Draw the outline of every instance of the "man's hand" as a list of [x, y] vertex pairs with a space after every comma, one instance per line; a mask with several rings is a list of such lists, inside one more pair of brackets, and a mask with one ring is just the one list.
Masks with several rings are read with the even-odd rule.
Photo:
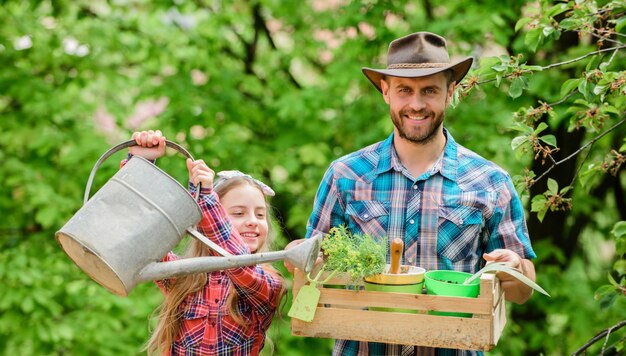
[[[534, 265], [530, 260], [521, 258], [518, 254], [511, 250], [505, 249], [497, 249], [491, 252], [483, 254], [483, 258], [489, 263], [496, 262], [504, 262], [511, 267], [517, 269], [527, 277], [533, 281], [536, 280]], [[501, 286], [505, 292], [505, 296], [506, 300], [519, 304], [526, 302], [532, 294], [532, 288], [529, 287], [509, 274], [502, 272], [498, 272], [496, 274], [500, 281]]]
[[160, 130], [152, 131], [154, 130], [148, 130], [150, 131], [134, 132], [131, 138], [135, 140], [138, 146], [131, 146], [128, 151], [133, 155], [137, 155], [149, 160], [155, 160], [165, 155], [166, 139], [162, 134]]

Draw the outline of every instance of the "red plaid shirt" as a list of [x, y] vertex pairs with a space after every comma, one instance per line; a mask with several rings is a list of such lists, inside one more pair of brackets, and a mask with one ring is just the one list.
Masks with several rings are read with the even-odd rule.
[[[184, 302], [179, 307], [181, 322], [179, 333], [169, 352], [170, 355], [258, 355], [264, 344], [266, 331], [269, 327], [279, 302], [282, 285], [282, 279], [257, 265], [208, 273], [207, 283], [203, 289], [187, 296]], [[208, 190], [202, 189], [200, 203], [203, 217], [198, 226], [199, 231], [228, 251], [237, 255], [249, 253], [249, 249], [229, 219], [216, 194]], [[233, 318], [226, 303], [229, 292], [234, 287], [240, 298], [237, 307], [245, 321], [245, 326], [239, 325]], [[156, 281], [162, 291], [166, 294], [171, 280]], [[176, 255], [169, 253], [163, 261], [169, 261], [177, 259]], [[194, 193], [195, 187], [191, 186], [190, 190]]]

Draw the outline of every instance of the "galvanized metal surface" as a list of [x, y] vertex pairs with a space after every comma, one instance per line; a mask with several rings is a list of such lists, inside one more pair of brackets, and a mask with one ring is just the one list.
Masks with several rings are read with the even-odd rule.
[[201, 211], [194, 199], [180, 184], [153, 164], [140, 157], [134, 157], [109, 180], [56, 234], [57, 239], [70, 258], [91, 277], [116, 294], [125, 295], [136, 286], [138, 274], [146, 265], [159, 260], [169, 251], [176, 246], [184, 235], [187, 228], [196, 224], [201, 218]]
[[[89, 178], [85, 194], [85, 203], [75, 214], [56, 234], [56, 239], [73, 262], [94, 280], [116, 295], [125, 296], [140, 282], [170, 278], [194, 273], [207, 272], [287, 259], [298, 268], [307, 272], [311, 270], [320, 250], [321, 235], [312, 238], [290, 250], [248, 255], [233, 256], [193, 228], [201, 219], [201, 210], [196, 201], [181, 184], [150, 162], [140, 157], [134, 156], [89, 200], [89, 193], [95, 172], [101, 163], [115, 151], [133, 145], [133, 141], [127, 141], [112, 148], [98, 160]], [[166, 262], [158, 262], [179, 243], [185, 233], [189, 233], [225, 257], [203, 257]], [[192, 159], [190, 153], [174, 143], [174, 147]], [[173, 145], [168, 140], [168, 147]]]

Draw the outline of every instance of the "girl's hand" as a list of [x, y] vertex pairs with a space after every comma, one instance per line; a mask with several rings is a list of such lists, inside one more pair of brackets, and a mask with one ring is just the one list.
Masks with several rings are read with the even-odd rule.
[[203, 160], [197, 160], [193, 161], [188, 158], [186, 162], [189, 173], [189, 179], [196, 187], [200, 183], [202, 184], [202, 188], [207, 188], [212, 189], [215, 172], [207, 166]]
[[135, 140], [138, 146], [133, 146], [129, 148], [129, 152], [133, 155], [137, 155], [149, 160], [155, 160], [160, 157], [164, 156], [166, 144], [165, 145], [166, 138], [162, 134], [160, 130], [153, 131], [154, 130], [134, 132], [131, 138]]

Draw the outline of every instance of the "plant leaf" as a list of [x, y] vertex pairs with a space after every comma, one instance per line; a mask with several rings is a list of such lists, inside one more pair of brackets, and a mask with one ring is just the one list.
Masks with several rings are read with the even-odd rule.
[[556, 138], [554, 135], [545, 135], [541, 137], [540, 136], [540, 140], [551, 146], [556, 147], [557, 143]]
[[575, 89], [577, 88], [581, 79], [580, 78], [577, 78], [573, 79], [569, 79], [563, 83], [562, 87], [561, 88], [560, 95], [563, 97], [570, 93]]
[[558, 194], [558, 184], [554, 179], [550, 178], [549, 178], [547, 183], [548, 189], [552, 194]]
[[528, 286], [533, 289], [549, 297], [550, 296], [544, 289], [517, 270], [507, 265], [506, 262], [495, 262], [488, 264], [465, 281], [463, 284], [468, 284], [472, 281], [479, 277], [484, 273], [491, 272], [503, 272], [508, 274], [512, 276]]
[[521, 95], [525, 86], [524, 79], [523, 81], [522, 77], [518, 77], [513, 79], [508, 92], [509, 96], [510, 96], [515, 99]]

